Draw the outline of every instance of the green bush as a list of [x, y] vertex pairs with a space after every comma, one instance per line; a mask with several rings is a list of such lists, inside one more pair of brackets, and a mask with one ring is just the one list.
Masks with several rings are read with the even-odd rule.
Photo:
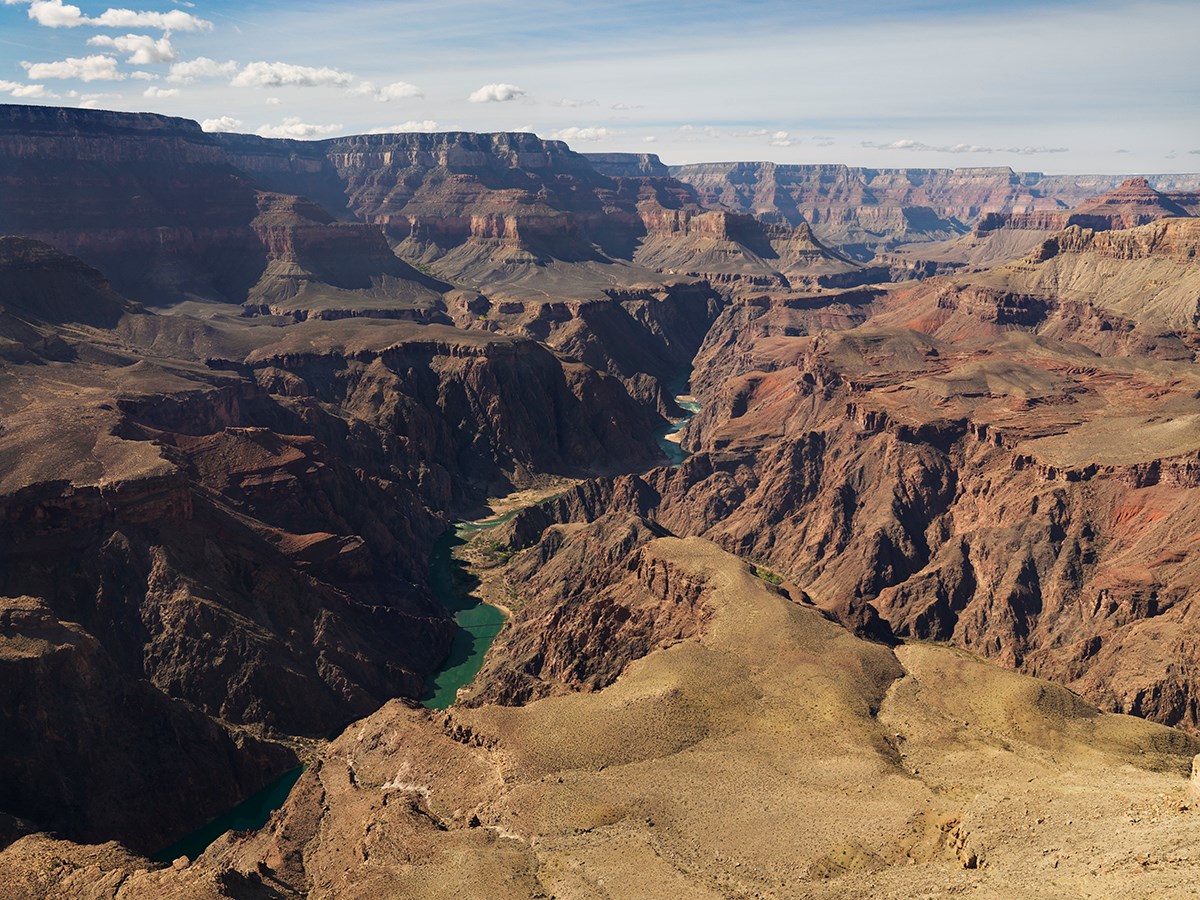
[[767, 568], [755, 565], [754, 568], [754, 574], [761, 579], [773, 585], [780, 585], [784, 581], [782, 577]]

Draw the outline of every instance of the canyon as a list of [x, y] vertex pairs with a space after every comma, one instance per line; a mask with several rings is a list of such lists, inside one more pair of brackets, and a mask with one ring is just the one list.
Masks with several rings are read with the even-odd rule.
[[[206, 132], [188, 119], [90, 110], [0, 105], [0, 735], [0, 876], [14, 897], [904, 897], [976, 891], [980, 896], [1184, 896], [1200, 867], [1200, 611], [1195, 605], [1200, 485], [1200, 176], [1051, 176], [1000, 169], [879, 170], [752, 163], [665, 166], [654, 154], [582, 154], [529, 133], [374, 134], [306, 141]], [[300, 766], [295, 786], [260, 829], [224, 834], [193, 856], [152, 863], [164, 849]], [[439, 578], [496, 611], [465, 683], [438, 681], [463, 634]]]

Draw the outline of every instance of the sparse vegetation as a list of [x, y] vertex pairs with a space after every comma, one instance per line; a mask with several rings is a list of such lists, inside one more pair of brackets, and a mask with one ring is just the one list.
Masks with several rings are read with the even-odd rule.
[[754, 565], [754, 574], [759, 578], [770, 584], [778, 586], [782, 583], [783, 579], [781, 576], [771, 570], [761, 566]]
[[481, 555], [487, 562], [493, 565], [506, 565], [517, 551], [495, 539], [482, 541], [478, 548]]

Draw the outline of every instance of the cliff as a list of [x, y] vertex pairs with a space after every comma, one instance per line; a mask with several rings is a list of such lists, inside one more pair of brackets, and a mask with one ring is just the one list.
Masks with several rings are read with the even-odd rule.
[[[35, 598], [38, 614], [12, 626], [17, 655], [0, 701], [14, 719], [2, 751], [24, 759], [3, 811], [83, 841], [118, 838], [147, 853], [206, 820], [295, 763], [291, 751], [249, 735], [321, 739], [397, 696], [417, 696], [448, 650], [453, 625], [425, 587], [428, 551], [452, 515], [547, 473], [583, 474], [648, 465], [658, 457], [649, 435], [660, 420], [612, 378], [528, 339], [385, 318], [308, 319], [231, 316], [202, 320], [149, 313], [115, 294], [97, 271], [49, 247], [22, 239], [0, 238], [0, 287], [5, 319], [25, 328], [0, 373], [0, 562], [0, 596]], [[371, 246], [366, 225], [323, 223], [307, 210], [268, 195], [258, 224], [273, 252], [316, 268], [306, 229], [346, 231], [349, 246]], [[87, 734], [123, 729], [108, 758], [91, 765]], [[178, 740], [188, 742], [188, 756], [170, 761]], [[74, 714], [64, 691], [89, 708]], [[123, 791], [134, 791], [137, 801], [112, 803]], [[163, 772], [181, 766], [178, 786]]]
[[[922, 169], [871, 169], [842, 166], [784, 165], [769, 163], [717, 163], [672, 167], [672, 175], [695, 188], [703, 204], [753, 214], [769, 221], [795, 225], [807, 220], [820, 239], [860, 259], [911, 242], [939, 242], [958, 237], [990, 214], [1042, 215], [1070, 209], [1119, 186], [1123, 178], [1104, 176], [1046, 176], [1039, 173], [1018, 173], [1006, 168]], [[1153, 182], [1163, 191], [1196, 190], [1197, 176], [1157, 176]]]
[[[1064, 889], [1128, 894], [1131, 877], [1146, 896], [1183, 896], [1193, 864], [1188, 854], [1198, 835], [1187, 781], [1197, 740], [1145, 721], [1100, 713], [1060, 686], [1003, 671], [951, 648], [926, 645], [891, 648], [857, 638], [754, 574], [749, 565], [700, 539], [634, 537], [634, 565], [596, 566], [613, 543], [576, 533], [528, 566], [539, 585], [527, 616], [536, 622], [538, 603], [561, 610], [542, 646], [554, 661], [606, 649], [594, 639], [613, 627], [636, 634], [651, 608], [661, 617], [703, 614], [700, 626], [638, 651], [612, 683], [598, 690], [570, 691], [518, 707], [487, 704], [437, 713], [392, 703], [335, 739], [304, 774], [280, 812], [256, 835], [224, 838], [197, 860], [155, 869], [112, 848], [83, 848], [37, 836], [24, 837], [0, 854], [0, 874], [21, 898], [118, 881], [129, 896], [245, 896], [273, 892], [361, 898], [378, 894], [496, 898], [595, 896], [598, 889], [618, 896], [915, 896], [951, 888], [996, 894], [1037, 893], [1050, 881]], [[619, 585], [635, 584], [629, 619], [619, 617]], [[581, 579], [595, 585], [596, 599], [573, 592]], [[640, 526], [620, 518], [609, 523], [618, 532]], [[1161, 862], [1143, 867], [1148, 854], [1162, 854]]]

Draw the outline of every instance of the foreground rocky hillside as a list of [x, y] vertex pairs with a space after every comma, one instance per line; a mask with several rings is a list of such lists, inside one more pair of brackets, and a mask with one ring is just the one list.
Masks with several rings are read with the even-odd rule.
[[[0, 853], [0, 874], [23, 896], [82, 896], [95, 885], [119, 885], [120, 897], [308, 896], [315, 897], [658, 897], [663, 896], [906, 897], [954, 890], [996, 896], [1074, 896], [1083, 891], [1126, 896], [1179, 896], [1195, 866], [1200, 821], [1189, 779], [1197, 739], [1142, 720], [1100, 713], [1063, 688], [1002, 671], [954, 649], [925, 645], [890, 648], [854, 637], [811, 606], [754, 576], [746, 564], [704, 540], [658, 537], [632, 519], [607, 522], [631, 534], [626, 564], [596, 568], [590, 532], [563, 533], [532, 551], [568, 578], [591, 579], [597, 594], [538, 596], [585, 621], [601, 616], [618, 593], [676, 623], [672, 640], [638, 645], [623, 665], [600, 664], [619, 676], [603, 690], [550, 697], [522, 707], [484, 705], [436, 714], [395, 702], [345, 731], [308, 770], [271, 824], [256, 835], [225, 838], [193, 863], [152, 870], [114, 845], [81, 848], [41, 836], [24, 837]], [[591, 632], [575, 626], [550, 638], [557, 652]], [[541, 605], [517, 612], [514, 630], [540, 620]], [[584, 647], [580, 660], [599, 660]]]

